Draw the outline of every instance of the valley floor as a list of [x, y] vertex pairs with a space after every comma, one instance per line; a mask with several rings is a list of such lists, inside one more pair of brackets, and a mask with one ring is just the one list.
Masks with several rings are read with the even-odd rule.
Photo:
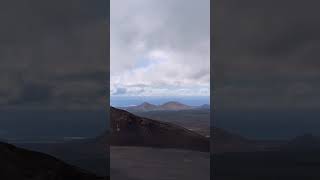
[[110, 174], [112, 180], [151, 180], [196, 180], [194, 179], [209, 180], [210, 178], [210, 154], [201, 152], [190, 151], [173, 149], [160, 149], [141, 147], [111, 147], [110, 152], [110, 164], [111, 176]]

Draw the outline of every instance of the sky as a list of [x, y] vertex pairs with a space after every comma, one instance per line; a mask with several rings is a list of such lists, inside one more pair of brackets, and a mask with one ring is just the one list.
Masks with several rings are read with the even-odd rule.
[[87, 109], [92, 107], [97, 108], [105, 108], [108, 70], [108, 57], [107, 52], [109, 39], [107, 38], [108, 30], [107, 13], [109, 9], [107, 1], [94, 0], [90, 1], [84, 0], [69, 0], [45, 1], [41, 0], [25, 1], [5, 0], [0, 2], [0, 22], [1, 24], [0, 35], [0, 109], [15, 108], [34, 108], [38, 109], [46, 108], [73, 109], [83, 108]]
[[110, 64], [110, 90], [111, 96], [145, 96], [149, 97], [156, 96], [210, 96], [210, 0], [204, 0], [185, 0], [111, 0], [110, 43]]
[[214, 60], [212, 64], [213, 68], [213, 93], [216, 109], [266, 109], [281, 110], [286, 109], [290, 110], [319, 109], [320, 105], [320, 31], [319, 1], [309, 0], [302, 2], [298, 0], [267, 0], [263, 1], [249, 0], [238, 1], [237, 0], [214, 1], [213, 17], [213, 34]]

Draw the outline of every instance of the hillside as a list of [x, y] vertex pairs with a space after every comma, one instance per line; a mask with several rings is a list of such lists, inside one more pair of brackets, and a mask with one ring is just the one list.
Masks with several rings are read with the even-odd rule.
[[31, 151], [16, 147], [12, 145], [4, 143], [0, 143], [0, 167], [1, 171], [0, 175], [0, 179], [9, 180], [47, 180], [68, 180], [72, 179], [83, 180], [94, 180], [103, 179], [82, 170], [73, 166], [68, 165], [61, 161], [55, 158], [45, 154]]
[[194, 108], [194, 109], [187, 110], [173, 111], [161, 111], [133, 112], [134, 114], [139, 116], [144, 117], [155, 120], [172, 123], [183, 127], [203, 135], [205, 136], [209, 136], [210, 134], [210, 110], [206, 109], [198, 109]]
[[163, 148], [178, 148], [194, 150], [205, 151], [209, 151], [209, 139], [197, 133], [191, 131], [179, 126], [166, 122], [162, 122], [146, 118], [140, 117], [126, 111], [118, 109], [111, 107], [111, 128], [110, 143], [111, 145], [130, 146], [147, 146]]

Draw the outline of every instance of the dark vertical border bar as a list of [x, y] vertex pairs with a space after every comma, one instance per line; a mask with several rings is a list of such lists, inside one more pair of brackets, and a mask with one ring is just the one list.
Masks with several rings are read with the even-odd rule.
[[213, 40], [214, 42], [213, 31], [213, 23], [214, 9], [213, 11], [214, 4], [211, 0], [210, 2], [210, 178], [211, 180], [215, 179], [213, 177], [213, 150], [212, 152], [213, 146], [213, 139], [214, 131], [213, 133], [214, 119], [214, 85], [213, 81], [214, 73], [213, 63], [214, 59], [214, 46]]
[[[107, 82], [106, 81], [107, 88], [106, 92], [107, 96], [106, 103], [107, 123], [108, 127], [107, 128], [107, 133], [109, 137], [110, 129], [110, 107], [110, 10], [110, 0], [108, 0], [107, 7], [107, 16], [106, 20], [107, 26], [107, 30], [106, 34], [107, 38], [107, 47], [106, 51], [107, 57], [108, 58], [107, 61]], [[110, 146], [108, 141], [106, 142], [107, 154], [107, 174], [109, 180], [110, 178]]]

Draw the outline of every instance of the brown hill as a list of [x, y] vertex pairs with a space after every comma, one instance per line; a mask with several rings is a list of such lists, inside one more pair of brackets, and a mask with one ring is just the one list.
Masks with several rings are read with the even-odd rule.
[[153, 111], [158, 109], [158, 106], [156, 105], [145, 102], [139, 105], [126, 108], [127, 110], [134, 111]]
[[172, 101], [165, 103], [161, 105], [156, 105], [145, 102], [139, 105], [135, 106], [126, 107], [120, 108], [131, 112], [136, 112], [153, 111], [173, 111], [186, 110], [193, 109], [194, 107], [183, 104], [178, 102]]
[[172, 110], [176, 111], [177, 110], [181, 110], [192, 109], [192, 107], [178, 102], [170, 101], [172, 102], [168, 102], [159, 106], [160, 109], [163, 110]]

